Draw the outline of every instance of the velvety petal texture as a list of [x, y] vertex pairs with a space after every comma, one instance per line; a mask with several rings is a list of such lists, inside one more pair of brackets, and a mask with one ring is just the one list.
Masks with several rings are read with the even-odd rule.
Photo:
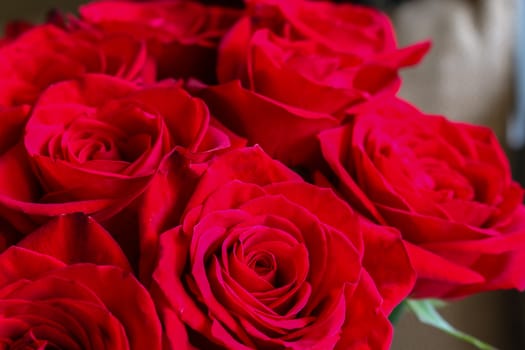
[[[2, 201], [13, 207], [28, 206], [27, 211], [42, 215], [54, 215], [52, 208], [46, 209], [45, 203], [84, 202], [98, 202], [93, 208], [102, 208], [112, 198], [128, 196], [145, 185], [148, 176], [154, 172], [161, 159], [174, 145], [164, 118], [155, 111], [148, 111], [141, 101], [133, 101], [131, 95], [140, 89], [133, 84], [113, 77], [93, 75], [54, 85], [43, 94], [33, 111], [26, 128], [23, 147], [29, 157], [24, 157], [23, 151], [10, 162], [6, 162], [2, 170], [12, 175], [1, 184]], [[25, 171], [23, 184], [13, 192], [11, 181], [22, 175], [14, 173], [12, 169], [23, 167], [23, 162], [32, 163], [36, 172]], [[207, 113], [201, 113], [196, 119], [196, 130], [206, 125]], [[20, 147], [16, 145], [2, 155], [2, 159], [7, 158]], [[199, 131], [190, 131], [187, 139], [196, 139]], [[82, 203], [79, 208], [72, 208], [72, 211], [82, 211]], [[62, 213], [66, 211], [63, 205], [58, 211]], [[174, 87], [175, 94], [184, 94]], [[192, 98], [183, 96], [190, 102]]]
[[[201, 177], [180, 219], [181, 224], [168, 229], [160, 237], [157, 265], [153, 277], [152, 292], [166, 329], [166, 342], [173, 348], [180, 346], [182, 333], [187, 330], [186, 347], [214, 344], [233, 349], [261, 348], [328, 349], [387, 349], [390, 343], [391, 329], [386, 316], [412, 289], [414, 274], [398, 232], [375, 225], [358, 216], [330, 190], [305, 183], [294, 173], [262, 152], [261, 148], [244, 148], [227, 153], [216, 158]], [[372, 256], [383, 253], [389, 262], [380, 269], [375, 268]]]
[[224, 124], [232, 128], [240, 135], [245, 135], [250, 143], [261, 145], [270, 155], [289, 165], [301, 165], [313, 163], [317, 164], [318, 144], [315, 136], [322, 130], [332, 128], [338, 125], [337, 119], [325, 113], [318, 113], [298, 108], [274, 101], [262, 95], [257, 94], [243, 88], [237, 80], [223, 85], [209, 87], [198, 91], [198, 96], [204, 99], [210, 108], [220, 119]]
[[[25, 126], [25, 132], [21, 140], [25, 120], [21, 106], [3, 110], [9, 122], [1, 124], [7, 137], [0, 153], [0, 216], [20, 234], [28, 233], [48, 218], [62, 214], [80, 212], [93, 216], [116, 236], [126, 252], [135, 256], [138, 251], [138, 232], [137, 201], [166, 156], [176, 149], [185, 154], [202, 159], [234, 146], [233, 134], [215, 121], [210, 122], [208, 110], [202, 101], [192, 97], [175, 82], [167, 82], [146, 86], [108, 75], [88, 74], [75, 79], [53, 84], [41, 94]], [[12, 241], [12, 234], [5, 234], [5, 240]]]
[[[20, 239], [21, 235], [28, 233], [43, 222], [35, 216], [28, 218], [25, 213], [48, 216], [77, 212], [94, 213], [108, 206], [111, 201], [106, 199], [96, 202], [82, 201], [77, 205], [63, 207], [50, 205], [47, 209], [41, 210], [40, 206], [32, 206], [36, 202], [53, 202], [53, 199], [41, 199], [47, 195], [38, 180], [39, 174], [28, 157], [23, 142], [24, 133], [30, 112], [41, 95], [50, 85], [71, 79], [76, 79], [87, 73], [101, 73], [117, 77], [121, 80], [125, 80], [143, 83], [151, 83], [155, 76], [155, 65], [148, 55], [144, 44], [131, 36], [107, 34], [103, 36], [100, 31], [87, 26], [66, 29], [53, 24], [46, 24], [38, 26], [23, 22], [14, 22], [7, 25], [5, 39], [0, 48], [0, 148], [0, 216], [5, 223], [0, 231], [0, 250]], [[64, 197], [62, 193], [55, 198], [55, 203], [59, 202]]]
[[161, 350], [161, 328], [151, 297], [128, 270], [129, 266], [122, 252], [109, 234], [91, 219], [79, 214], [57, 218], [28, 236], [19, 246], [13, 246], [0, 255], [0, 347], [12, 349], [22, 348], [43, 349], [150, 349]]
[[525, 279], [521, 273], [511, 273], [514, 264], [523, 259], [525, 228], [522, 221], [523, 209], [521, 204], [523, 191], [511, 178], [509, 164], [493, 133], [487, 128], [448, 121], [444, 117], [425, 115], [407, 103], [397, 99], [390, 99], [382, 103], [363, 108], [348, 125], [323, 132], [320, 136], [323, 154], [333, 173], [335, 185], [349, 202], [374, 221], [397, 227], [409, 245], [411, 258], [419, 274], [414, 296], [453, 297], [486, 290], [506, 288], [525, 288]]
[[203, 349], [386, 350], [391, 346], [393, 330], [388, 315], [408, 297], [454, 298], [491, 290], [512, 288], [525, 289], [525, 211], [522, 188], [512, 180], [508, 160], [493, 134], [486, 128], [448, 121], [445, 117], [427, 115], [396, 97], [401, 85], [400, 70], [418, 64], [431, 46], [426, 42], [399, 48], [388, 16], [375, 9], [339, 1], [289, 0], [89, 0], [72, 15], [51, 9], [41, 25], [18, 20], [7, 24], [0, 40], [0, 349], [145, 350]]

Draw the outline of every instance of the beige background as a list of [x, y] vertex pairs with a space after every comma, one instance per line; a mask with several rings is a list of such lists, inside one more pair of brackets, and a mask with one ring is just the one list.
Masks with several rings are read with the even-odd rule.
[[[504, 143], [506, 122], [513, 109], [513, 65], [515, 0], [418, 0], [405, 3], [391, 14], [395, 24], [399, 43], [403, 45], [430, 38], [434, 47], [421, 65], [403, 73], [404, 82], [401, 95], [429, 113], [442, 114], [452, 119], [490, 126]], [[453, 325], [480, 338], [501, 349], [525, 349], [524, 338], [525, 330], [523, 322], [524, 311], [522, 298], [516, 292], [499, 292], [479, 295], [457, 303], [442, 312]], [[451, 349], [475, 349], [470, 346], [449, 337], [439, 335], [436, 331], [413, 322], [413, 317], [406, 317], [399, 323], [393, 349], [399, 350], [422, 349], [426, 350]]]
[[[501, 135], [505, 116], [511, 106], [510, 55], [512, 44], [508, 41], [512, 23], [505, 19], [505, 9], [493, 5], [509, 0], [424, 0], [410, 2], [393, 14], [402, 44], [429, 37], [435, 37], [434, 50], [422, 66], [404, 75], [405, 85], [402, 92], [404, 96], [430, 112], [447, 114], [454, 118], [492, 125]], [[523, 308], [516, 292], [498, 292], [479, 295], [453, 304], [443, 309], [442, 313], [454, 325], [502, 349], [525, 349], [520, 336], [525, 333], [522, 322]], [[413, 315], [404, 315], [397, 326], [392, 350], [457, 350], [474, 348], [417, 322]], [[21, 18], [35, 20], [43, 18], [50, 7], [73, 10], [77, 5], [88, 1], [70, 0], [18, 0], [14, 1], [0, 0], [0, 25], [9, 19]], [[496, 24], [501, 30], [494, 34], [485, 32], [484, 36], [476, 37], [474, 30], [482, 21], [470, 19], [468, 4], [482, 4], [493, 7], [490, 11], [496, 15]], [[486, 52], [492, 68], [487, 74], [483, 67], [483, 52]], [[479, 89], [488, 81], [492, 82], [488, 91]], [[459, 35], [455, 34], [454, 29], [466, 29]], [[472, 59], [476, 62], [481, 62], [481, 66], [472, 66]], [[495, 39], [489, 35], [497, 35]]]

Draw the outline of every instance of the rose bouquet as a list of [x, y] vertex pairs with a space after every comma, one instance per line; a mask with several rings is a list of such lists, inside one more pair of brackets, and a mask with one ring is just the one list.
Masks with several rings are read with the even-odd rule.
[[508, 161], [492, 132], [482, 127], [452, 122], [441, 116], [428, 115], [396, 96], [401, 83], [399, 69], [419, 63], [430, 46], [426, 42], [399, 49], [387, 16], [368, 7], [303, 0], [252, 0], [214, 4], [176, 0], [143, 2], [99, 1], [82, 6], [76, 15], [51, 14], [45, 24], [9, 23], [0, 46], [0, 349], [388, 349], [394, 332], [389, 316], [406, 304], [425, 322], [432, 323], [485, 349], [489, 346], [447, 326], [426, 298], [448, 299], [490, 290], [525, 288], [525, 212], [522, 205], [523, 189], [511, 179]]

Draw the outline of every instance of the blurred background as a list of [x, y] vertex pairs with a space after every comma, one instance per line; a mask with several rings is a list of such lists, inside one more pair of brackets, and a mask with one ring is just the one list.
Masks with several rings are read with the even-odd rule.
[[[525, 69], [525, 56], [521, 51], [525, 43], [525, 28], [524, 4], [517, 0], [346, 0], [378, 7], [386, 11], [394, 21], [400, 46], [431, 38], [434, 48], [419, 67], [403, 72], [404, 81], [401, 96], [414, 103], [426, 112], [445, 115], [452, 119], [490, 126], [506, 146], [509, 140], [513, 147], [507, 147], [512, 160], [515, 178], [525, 184], [525, 163], [519, 159], [525, 159], [523, 146], [525, 139]], [[440, 311], [452, 325], [501, 349], [525, 349], [525, 299], [517, 292], [507, 291], [482, 294], [449, 304]], [[404, 314], [397, 325], [392, 350], [472, 350], [474, 347], [419, 323], [412, 314]], [[40, 22], [51, 8], [72, 11], [87, 0], [18, 0], [0, 2], [0, 23], [2, 27], [8, 20], [21, 19]], [[505, 132], [510, 124], [510, 133]]]
[[[442, 114], [452, 119], [485, 125], [492, 128], [507, 150], [513, 164], [514, 177], [525, 185], [525, 170], [523, 145], [525, 128], [524, 89], [525, 78], [522, 73], [525, 63], [523, 52], [525, 28], [524, 0], [408, 0], [404, 1], [370, 1], [388, 10], [394, 23], [400, 46], [427, 38], [432, 38], [433, 48], [421, 65], [402, 74], [404, 79], [401, 95], [429, 113]], [[454, 326], [485, 341], [499, 349], [525, 349], [525, 298], [515, 291], [486, 293], [452, 303], [442, 310], [442, 314]], [[475, 348], [418, 323], [412, 315], [405, 315], [397, 325], [393, 348], [397, 350], [428, 349], [471, 349]]]

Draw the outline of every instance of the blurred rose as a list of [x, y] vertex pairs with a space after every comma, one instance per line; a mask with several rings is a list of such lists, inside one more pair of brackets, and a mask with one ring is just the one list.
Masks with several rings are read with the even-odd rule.
[[18, 246], [13, 246], [0, 255], [2, 270], [0, 274], [0, 347], [12, 349], [104, 349], [141, 350], [146, 348], [154, 350], [161, 350], [161, 326], [149, 294], [129, 272], [129, 266], [119, 247], [103, 229], [92, 220], [78, 214], [71, 216], [62, 216], [33, 232]]
[[142, 3], [114, 1], [88, 3], [80, 8], [80, 13], [83, 20], [96, 26], [106, 33], [117, 33], [126, 34], [147, 42], [149, 52], [155, 59], [158, 66], [158, 78], [173, 77], [196, 77], [207, 82], [215, 82], [215, 64], [218, 42], [239, 16], [238, 10], [216, 7], [211, 7], [188, 1], [151, 1]]
[[247, 137], [250, 142], [259, 144], [271, 155], [290, 165], [296, 165], [314, 161], [317, 147], [315, 136], [319, 131], [338, 125], [345, 118], [347, 109], [377, 97], [396, 93], [400, 84], [398, 70], [402, 67], [417, 63], [428, 49], [428, 42], [403, 49], [396, 48], [392, 27], [386, 16], [380, 12], [372, 9], [353, 5], [338, 5], [328, 2], [260, 0], [248, 2], [248, 14], [240, 19], [221, 42], [218, 69], [219, 80], [223, 85], [204, 89], [201, 93], [213, 112], [229, 127], [236, 132]]
[[523, 191], [519, 185], [512, 181], [508, 162], [492, 131], [483, 127], [451, 122], [442, 117], [425, 115], [403, 101], [392, 99], [360, 111], [351, 124], [324, 132], [320, 136], [323, 154], [335, 175], [334, 184], [353, 206], [377, 222], [398, 228], [407, 243], [412, 261], [419, 276], [414, 295], [428, 297], [454, 297], [486, 290], [513, 288], [525, 289], [525, 279], [520, 267], [525, 261], [525, 213], [521, 204]]
[[41, 92], [51, 84], [56, 82], [74, 78], [86, 73], [103, 73], [116, 76], [128, 80], [138, 80], [151, 82], [155, 74], [154, 66], [148, 59], [145, 49], [141, 42], [129, 36], [115, 35], [102, 36], [100, 32], [87, 30], [77, 30], [73, 32], [67, 32], [53, 25], [49, 24], [23, 31], [17, 38], [0, 48], [0, 106], [15, 106], [34, 103]]

